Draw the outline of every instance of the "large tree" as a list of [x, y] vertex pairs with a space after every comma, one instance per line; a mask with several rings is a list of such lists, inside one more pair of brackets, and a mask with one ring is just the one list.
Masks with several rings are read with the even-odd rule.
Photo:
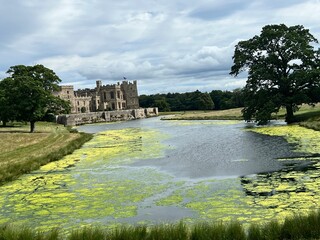
[[40, 120], [49, 112], [51, 112], [59, 108], [70, 109], [69, 104], [66, 102], [53, 95], [53, 91], [60, 90], [58, 85], [61, 81], [57, 75], [52, 70], [40, 65], [30, 66], [18, 65], [10, 67], [7, 73], [11, 76], [1, 81], [0, 89], [1, 91], [1, 85], [5, 90], [5, 95], [8, 100], [9, 98], [9, 108], [15, 112], [15, 120], [30, 122], [30, 132], [34, 132], [35, 126], [35, 122]]
[[270, 120], [272, 113], [277, 113], [282, 106], [286, 109], [286, 122], [290, 123], [294, 121], [294, 113], [302, 103], [312, 104], [319, 101], [319, 95], [318, 97], [320, 82], [320, 51], [314, 47], [318, 42], [316, 38], [306, 29], [300, 25], [288, 27], [283, 24], [278, 25], [268, 25], [262, 28], [261, 34], [245, 41], [241, 41], [236, 45], [233, 59], [234, 63], [229, 74], [237, 76], [241, 71], [248, 71], [248, 78], [244, 89], [245, 99], [245, 106], [243, 113], [245, 120], [250, 120], [254, 117], [259, 123], [263, 124]]

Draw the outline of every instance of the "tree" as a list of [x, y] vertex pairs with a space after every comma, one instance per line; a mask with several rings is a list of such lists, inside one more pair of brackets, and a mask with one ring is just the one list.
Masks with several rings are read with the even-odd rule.
[[162, 99], [156, 99], [154, 105], [156, 107], [158, 107], [159, 111], [162, 112], [168, 112], [170, 111], [170, 107], [165, 98], [160, 98]]
[[190, 93], [190, 110], [212, 110], [214, 106], [213, 102], [209, 94], [207, 93], [203, 93], [198, 90], [197, 90], [194, 92]]
[[243, 114], [245, 120], [250, 120], [254, 117], [261, 125], [270, 120], [272, 113], [277, 113], [282, 106], [286, 109], [286, 122], [290, 123], [294, 121], [294, 113], [302, 103], [312, 104], [320, 100], [316, 93], [320, 86], [320, 50], [313, 47], [317, 40], [307, 29], [300, 25], [288, 27], [283, 24], [279, 25], [268, 25], [263, 28], [260, 35], [245, 41], [241, 41], [236, 45], [233, 58], [234, 64], [231, 69], [230, 74], [236, 76], [243, 71], [248, 71], [248, 78], [244, 89], [245, 99]]
[[15, 106], [14, 96], [8, 94], [11, 89], [12, 89], [13, 85], [12, 79], [10, 78], [6, 78], [1, 81], [0, 82], [0, 121], [2, 121], [3, 126], [6, 126], [6, 123], [14, 120], [16, 116]]
[[16, 113], [15, 120], [22, 121], [26, 121], [30, 122], [30, 132], [34, 132], [35, 126], [35, 122], [40, 120], [49, 112], [56, 111], [59, 107], [66, 110], [70, 109], [69, 103], [66, 102], [53, 95], [53, 91], [60, 90], [58, 85], [61, 81], [57, 75], [51, 70], [41, 65], [30, 66], [18, 65], [10, 67], [7, 72], [11, 76], [8, 78], [3, 80], [1, 83], [6, 86], [6, 91], [5, 95], [10, 99], [14, 98], [14, 104], [10, 100], [10, 108]]

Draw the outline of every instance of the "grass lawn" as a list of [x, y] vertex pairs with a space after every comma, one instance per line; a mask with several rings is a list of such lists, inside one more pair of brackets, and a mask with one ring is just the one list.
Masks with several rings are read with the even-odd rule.
[[[159, 114], [163, 116], [161, 120], [243, 120], [242, 114], [241, 112], [242, 108], [236, 108], [234, 109], [223, 110], [201, 111], [195, 111], [173, 112], [160, 112]], [[320, 119], [320, 104], [316, 104], [315, 107], [304, 104], [300, 108], [295, 114], [297, 122], [309, 121], [308, 122], [314, 121], [312, 122], [318, 122]], [[273, 115], [273, 119], [285, 119], [285, 109], [282, 108], [278, 113]]]
[[236, 108], [234, 109], [223, 110], [209, 111], [194, 111], [174, 112], [164, 112], [166, 113], [160, 112], [159, 114], [163, 116], [161, 120], [243, 120], [241, 112], [242, 108]]
[[7, 127], [0, 127], [0, 185], [8, 181], [14, 180], [22, 174], [38, 169], [40, 166], [52, 161], [58, 160], [65, 155], [70, 153], [92, 137], [90, 134], [76, 133], [70, 133], [67, 128], [53, 123], [43, 122], [36, 122], [36, 129], [34, 133], [29, 133], [30, 126], [27, 124], [17, 124]]

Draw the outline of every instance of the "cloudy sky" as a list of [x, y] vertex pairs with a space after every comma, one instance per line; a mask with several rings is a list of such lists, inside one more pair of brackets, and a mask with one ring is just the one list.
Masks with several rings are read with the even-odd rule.
[[20, 64], [29, 65], [42, 64], [55, 71], [62, 81], [62, 85], [73, 84], [76, 88], [95, 87], [95, 81], [99, 79], [105, 84], [116, 83], [125, 77], [129, 80], [138, 80], [140, 94], [195, 91], [195, 90], [210, 91], [214, 89], [229, 90], [244, 86], [245, 75], [235, 78], [229, 75], [234, 47], [238, 41], [248, 39], [260, 33], [262, 26], [269, 24], [304, 25], [320, 41], [320, 0], [200, 0], [195, 1], [185, 0], [0, 0], [0, 78], [4, 78], [9, 67]]

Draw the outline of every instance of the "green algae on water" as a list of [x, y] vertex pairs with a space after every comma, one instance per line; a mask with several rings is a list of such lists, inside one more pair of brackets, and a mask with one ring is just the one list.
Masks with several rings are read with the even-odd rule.
[[120, 218], [126, 218], [135, 216], [140, 203], [151, 196], [163, 191], [167, 188], [169, 177], [151, 168], [130, 168], [124, 165], [138, 160], [161, 157], [165, 148], [161, 141], [165, 136], [156, 131], [135, 128], [107, 131], [96, 134], [92, 141], [88, 142], [80, 149], [58, 161], [50, 163], [42, 167], [38, 171], [23, 176], [16, 181], [7, 184], [1, 187], [0, 200], [2, 207], [0, 211], [1, 223], [13, 222], [19, 224], [25, 224], [37, 226], [39, 230], [45, 230], [50, 228], [63, 226], [67, 228], [76, 225], [87, 225], [93, 222], [112, 222]]
[[311, 157], [285, 158], [277, 159], [280, 161], [302, 161], [302, 160], [310, 162], [303, 167], [296, 168], [292, 167], [288, 167], [278, 172], [257, 174], [253, 177], [242, 178], [241, 183], [247, 195], [252, 201], [248, 203], [256, 207], [261, 207], [269, 212], [274, 212], [275, 217], [282, 220], [286, 217], [295, 214], [306, 214], [312, 211], [319, 209], [320, 205], [320, 176], [319, 172], [320, 168], [319, 157], [312, 154], [319, 154], [320, 150], [320, 132], [294, 125], [282, 126], [262, 127], [250, 129], [251, 131], [272, 136], [280, 136], [285, 138], [292, 146], [294, 151], [304, 154], [311, 154]]
[[311, 129], [309, 129], [296, 125], [290, 125], [286, 126], [282, 126], [262, 127], [252, 128], [248, 130], [258, 133], [273, 136], [277, 136], [284, 137], [288, 143], [293, 144], [295, 151], [304, 153], [319, 154], [320, 152], [320, 131], [316, 131]]

